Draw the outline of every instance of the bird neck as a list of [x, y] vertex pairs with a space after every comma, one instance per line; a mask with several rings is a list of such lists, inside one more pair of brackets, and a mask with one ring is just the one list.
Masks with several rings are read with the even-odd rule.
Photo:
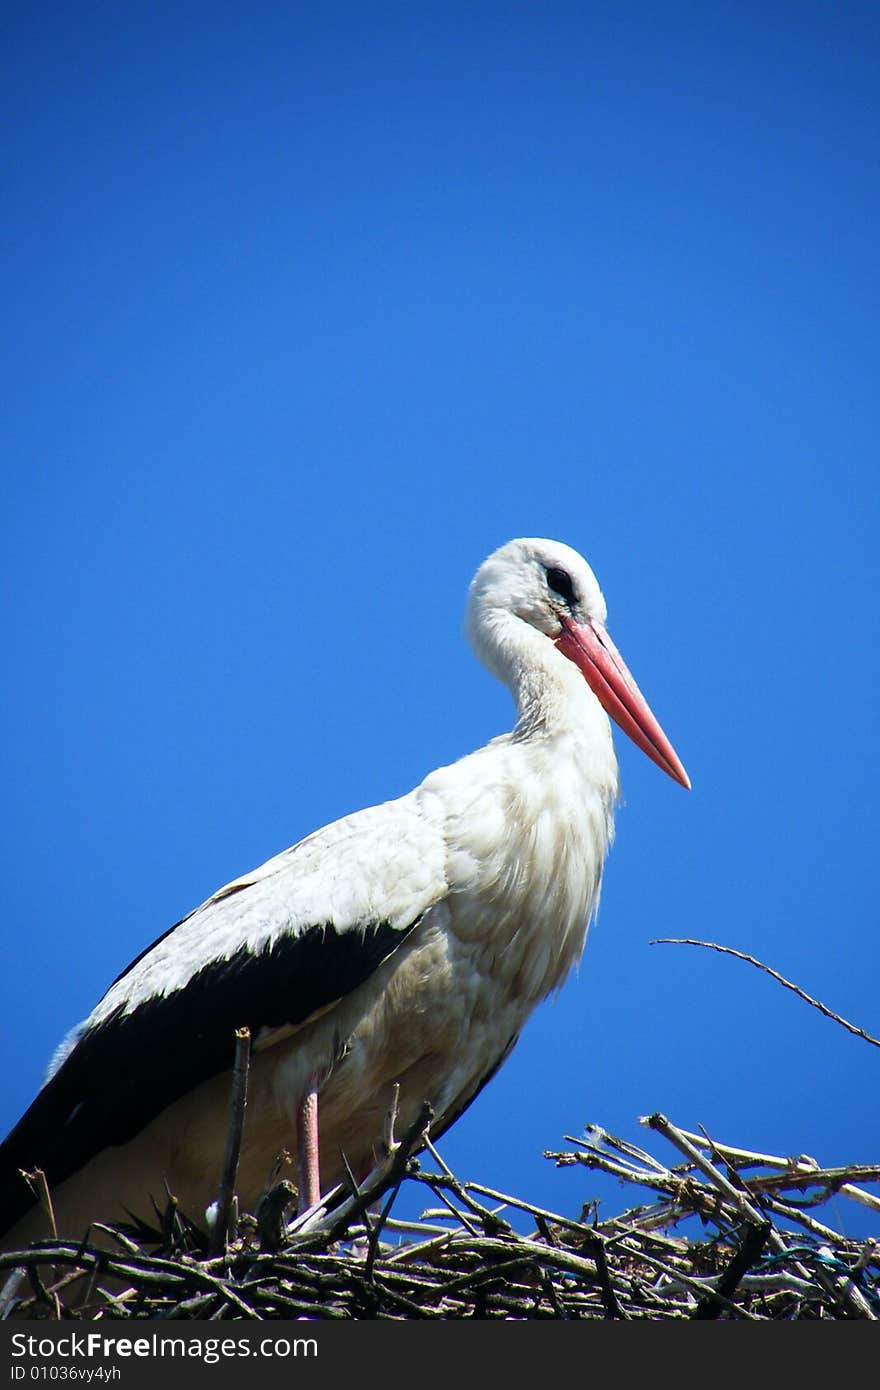
[[[520, 667], [512, 673], [512, 678], [508, 683], [515, 702], [517, 715], [515, 729], [519, 737], [554, 736], [598, 724], [607, 723], [607, 718], [595, 698], [576, 670], [554, 647], [549, 652], [557, 660]], [[596, 719], [594, 706], [598, 706], [600, 718]]]
[[509, 612], [499, 611], [472, 636], [477, 653], [492, 673], [510, 689], [516, 705], [516, 722], [511, 738], [521, 744], [565, 743], [570, 750], [575, 745], [595, 787], [613, 804], [617, 791], [617, 769], [608, 716], [576, 667], [556, 647], [553, 639]]

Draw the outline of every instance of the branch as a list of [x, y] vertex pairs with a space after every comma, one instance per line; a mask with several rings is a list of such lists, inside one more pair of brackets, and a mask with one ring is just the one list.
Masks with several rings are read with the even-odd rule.
[[750, 964], [769, 975], [784, 987], [795, 993], [798, 997], [821, 1012], [824, 1016], [839, 1024], [852, 1033], [875, 1046], [880, 1047], [880, 1040], [845, 1019], [831, 1010], [770, 967], [750, 955], [717, 943], [693, 939], [663, 938], [651, 940], [648, 944], [682, 944], [702, 947], [733, 956]]
[[247, 1095], [250, 1054], [250, 1031], [246, 1026], [235, 1030], [236, 1039], [228, 1133], [218, 1200], [216, 1218], [211, 1240], [211, 1254], [218, 1254], [224, 1250], [229, 1236], [243, 1132]]

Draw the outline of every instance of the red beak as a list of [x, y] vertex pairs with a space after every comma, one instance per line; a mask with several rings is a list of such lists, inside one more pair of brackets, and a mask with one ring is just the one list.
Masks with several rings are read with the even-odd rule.
[[640, 691], [621, 656], [602, 624], [597, 621], [579, 625], [565, 615], [561, 618], [563, 629], [556, 641], [558, 649], [577, 666], [606, 711], [641, 750], [669, 775], [688, 790], [691, 786], [687, 773]]

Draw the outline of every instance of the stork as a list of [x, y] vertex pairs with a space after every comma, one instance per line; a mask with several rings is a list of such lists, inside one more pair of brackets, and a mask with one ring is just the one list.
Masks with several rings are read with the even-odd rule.
[[11, 1246], [47, 1233], [19, 1169], [44, 1169], [61, 1234], [80, 1239], [92, 1221], [153, 1220], [169, 1189], [197, 1222], [216, 1195], [226, 1130], [236, 1027], [250, 1027], [253, 1051], [238, 1187], [242, 1207], [252, 1210], [278, 1171], [281, 1155], [302, 1149], [301, 1201], [371, 1167], [382, 1147], [384, 1120], [396, 1087], [399, 1124], [409, 1127], [427, 1100], [433, 1108], [435, 1136], [455, 1121], [506, 1058], [534, 1007], [560, 985], [581, 952], [598, 901], [603, 862], [612, 837], [618, 778], [608, 714], [657, 765], [687, 789], [688, 776], [606, 632], [606, 604], [589, 564], [568, 545], [544, 539], [517, 539], [496, 550], [478, 569], [470, 588], [465, 627], [478, 657], [513, 692], [515, 727], [479, 750], [431, 773], [409, 794], [336, 821], [222, 888], [137, 956], [57, 1051], [44, 1086], [0, 1149], [0, 1229]]

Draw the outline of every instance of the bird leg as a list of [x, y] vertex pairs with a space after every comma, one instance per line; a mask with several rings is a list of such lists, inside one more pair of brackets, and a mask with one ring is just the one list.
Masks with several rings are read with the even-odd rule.
[[318, 1130], [318, 1077], [314, 1074], [309, 1079], [304, 1093], [297, 1108], [296, 1119], [298, 1175], [298, 1213], [302, 1213], [320, 1201], [319, 1147]]

